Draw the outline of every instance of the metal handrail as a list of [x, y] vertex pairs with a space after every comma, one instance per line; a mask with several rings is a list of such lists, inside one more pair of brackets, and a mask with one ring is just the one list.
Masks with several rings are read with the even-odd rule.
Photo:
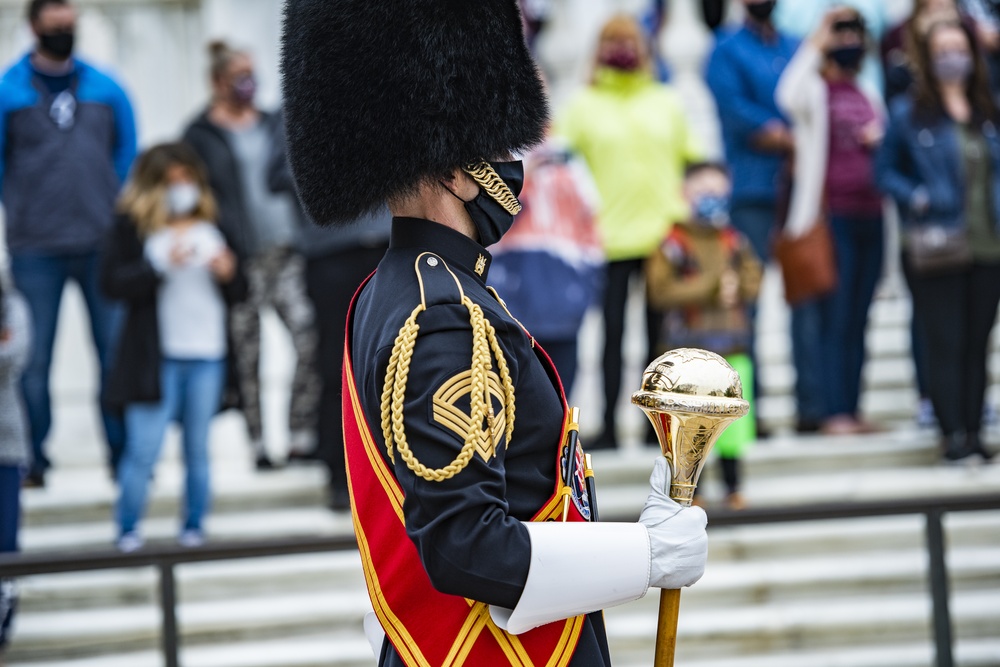
[[[352, 550], [358, 547], [353, 535], [276, 539], [208, 544], [197, 549], [174, 546], [152, 547], [129, 554], [108, 551], [10, 554], [0, 555], [0, 578], [87, 571], [149, 567], [158, 568], [162, 624], [161, 641], [166, 667], [179, 667], [179, 648], [176, 615], [176, 589], [174, 568], [179, 565], [205, 562]], [[929, 556], [929, 580], [933, 604], [934, 635], [936, 651], [936, 667], [954, 667], [945, 539], [942, 520], [945, 513], [1000, 510], [1000, 493], [938, 498], [829, 503], [787, 507], [753, 508], [741, 511], [715, 510], [709, 513], [710, 527], [716, 528], [777, 523], [853, 519], [908, 515], [924, 515], [926, 519], [926, 544]], [[604, 520], [634, 521], [637, 517], [622, 515]]]

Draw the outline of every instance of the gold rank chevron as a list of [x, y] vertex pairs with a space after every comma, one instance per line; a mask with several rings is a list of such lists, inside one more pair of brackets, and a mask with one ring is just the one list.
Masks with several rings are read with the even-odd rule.
[[[484, 461], [488, 462], [494, 457], [506, 430], [506, 417], [504, 409], [497, 412], [492, 422], [492, 434], [488, 433], [482, 426], [473, 424], [470, 415], [458, 407], [457, 403], [472, 392], [474, 383], [471, 369], [456, 375], [443, 384], [433, 395], [433, 416], [436, 422], [455, 433], [462, 441], [470, 431], [476, 433], [476, 450]], [[490, 396], [498, 401], [502, 406], [504, 402], [504, 393], [499, 376], [491, 370], [486, 378]]]

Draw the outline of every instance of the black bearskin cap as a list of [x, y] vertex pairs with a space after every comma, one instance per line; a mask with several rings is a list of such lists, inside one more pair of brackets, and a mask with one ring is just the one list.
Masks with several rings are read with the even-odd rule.
[[299, 194], [310, 216], [319, 224], [345, 224], [378, 207], [392, 197], [408, 194], [427, 176], [443, 175], [482, 159], [497, 159], [540, 142], [548, 119], [548, 105], [540, 77], [523, 38], [521, 16], [515, 0], [288, 0], [285, 7], [282, 59], [283, 88], [289, 155]]

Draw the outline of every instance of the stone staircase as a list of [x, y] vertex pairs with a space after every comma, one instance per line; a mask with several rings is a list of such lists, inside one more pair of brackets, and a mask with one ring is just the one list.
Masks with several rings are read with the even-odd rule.
[[[790, 666], [923, 667], [931, 664], [930, 609], [921, 517], [891, 518], [710, 529], [711, 562], [703, 581], [684, 592], [677, 664], [698, 667]], [[368, 603], [357, 553], [349, 552], [180, 566], [177, 572], [183, 667], [358, 667], [375, 664], [360, 627]], [[778, 438], [756, 447], [746, 459], [746, 495], [755, 506], [989, 492], [1000, 490], [1000, 466], [940, 466], [931, 434], [902, 430], [865, 438]], [[30, 577], [22, 579], [22, 608], [6, 667], [150, 667], [161, 664], [155, 570], [143, 569]], [[317, 468], [295, 467], [267, 474], [252, 472], [235, 417], [226, 415], [216, 425], [213, 459], [217, 497], [208, 528], [212, 541], [350, 532], [349, 517], [321, 509], [323, 476]], [[946, 524], [958, 665], [1000, 666], [1000, 511], [949, 515]], [[26, 551], [107, 549], [113, 536], [110, 515], [114, 489], [93, 464], [54, 471], [48, 489], [26, 491], [23, 541]], [[633, 442], [621, 454], [596, 453], [601, 509], [606, 516], [637, 516], [654, 451]], [[637, 667], [651, 664], [658, 595], [606, 612], [615, 665]], [[181, 469], [173, 442], [157, 472], [146, 532], [152, 542], [169, 542], [175, 536]], [[705, 473], [705, 498], [712, 504], [721, 494], [712, 466]]]

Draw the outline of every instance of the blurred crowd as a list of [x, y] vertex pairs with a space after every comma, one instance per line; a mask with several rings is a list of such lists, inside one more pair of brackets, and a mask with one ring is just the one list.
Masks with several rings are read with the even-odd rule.
[[[917, 0], [904, 23], [890, 27], [879, 0], [702, 0], [702, 14], [716, 41], [703, 71], [721, 122], [724, 160], [708, 156], [658, 47], [670, 6], [660, 0], [638, 15], [616, 15], [600, 30], [586, 84], [557, 111], [545, 143], [526, 156], [523, 210], [510, 233], [495, 247], [491, 280], [514, 313], [551, 356], [569, 393], [577, 375], [578, 335], [586, 313], [595, 305], [602, 314], [603, 428], [586, 439], [587, 449], [615, 449], [622, 434], [617, 420], [625, 340], [642, 339], [648, 359], [675, 347], [699, 347], [721, 354], [739, 371], [750, 403], [757, 392], [755, 348], [757, 304], [763, 269], [775, 261], [784, 277], [796, 377], [797, 431], [849, 435], [876, 431], [859, 410], [867, 319], [886, 256], [887, 225], [899, 220], [900, 260], [913, 299], [912, 350], [925, 419], [937, 424], [943, 460], [990, 460], [981, 438], [989, 340], [1000, 300], [1000, 134], [996, 92], [1000, 83], [1000, 2], [992, 0]], [[180, 544], [199, 546], [211, 500], [209, 424], [218, 411], [232, 407], [244, 414], [252, 462], [261, 472], [277, 468], [264, 441], [259, 373], [262, 309], [273, 308], [290, 334], [296, 357], [288, 408], [287, 461], [318, 460], [328, 468], [330, 508], [349, 507], [343, 456], [340, 384], [345, 315], [355, 288], [377, 265], [388, 244], [389, 214], [385, 209], [354, 226], [330, 231], [310, 222], [298, 204], [288, 164], [281, 111], [258, 108], [253, 54], [218, 41], [209, 45], [211, 100], [174, 141], [138, 150], [132, 105], [115, 79], [74, 55], [78, 9], [68, 0], [31, 0], [26, 12], [36, 43], [0, 80], [0, 196], [5, 209], [10, 273], [0, 277], [0, 551], [16, 551], [20, 488], [45, 486], [52, 412], [49, 379], [63, 287], [72, 280], [83, 292], [100, 369], [100, 401], [109, 473], [120, 489], [114, 512], [122, 552], [143, 547], [141, 525], [152, 477], [170, 423], [180, 423], [186, 475]], [[753, 415], [727, 431], [718, 448], [729, 508], [742, 508], [739, 459], [753, 442], [768, 435]], [[553, 8], [548, 0], [522, 1], [530, 45], [548, 26]], [[626, 336], [626, 301], [638, 284], [646, 297], [642, 333]]]

